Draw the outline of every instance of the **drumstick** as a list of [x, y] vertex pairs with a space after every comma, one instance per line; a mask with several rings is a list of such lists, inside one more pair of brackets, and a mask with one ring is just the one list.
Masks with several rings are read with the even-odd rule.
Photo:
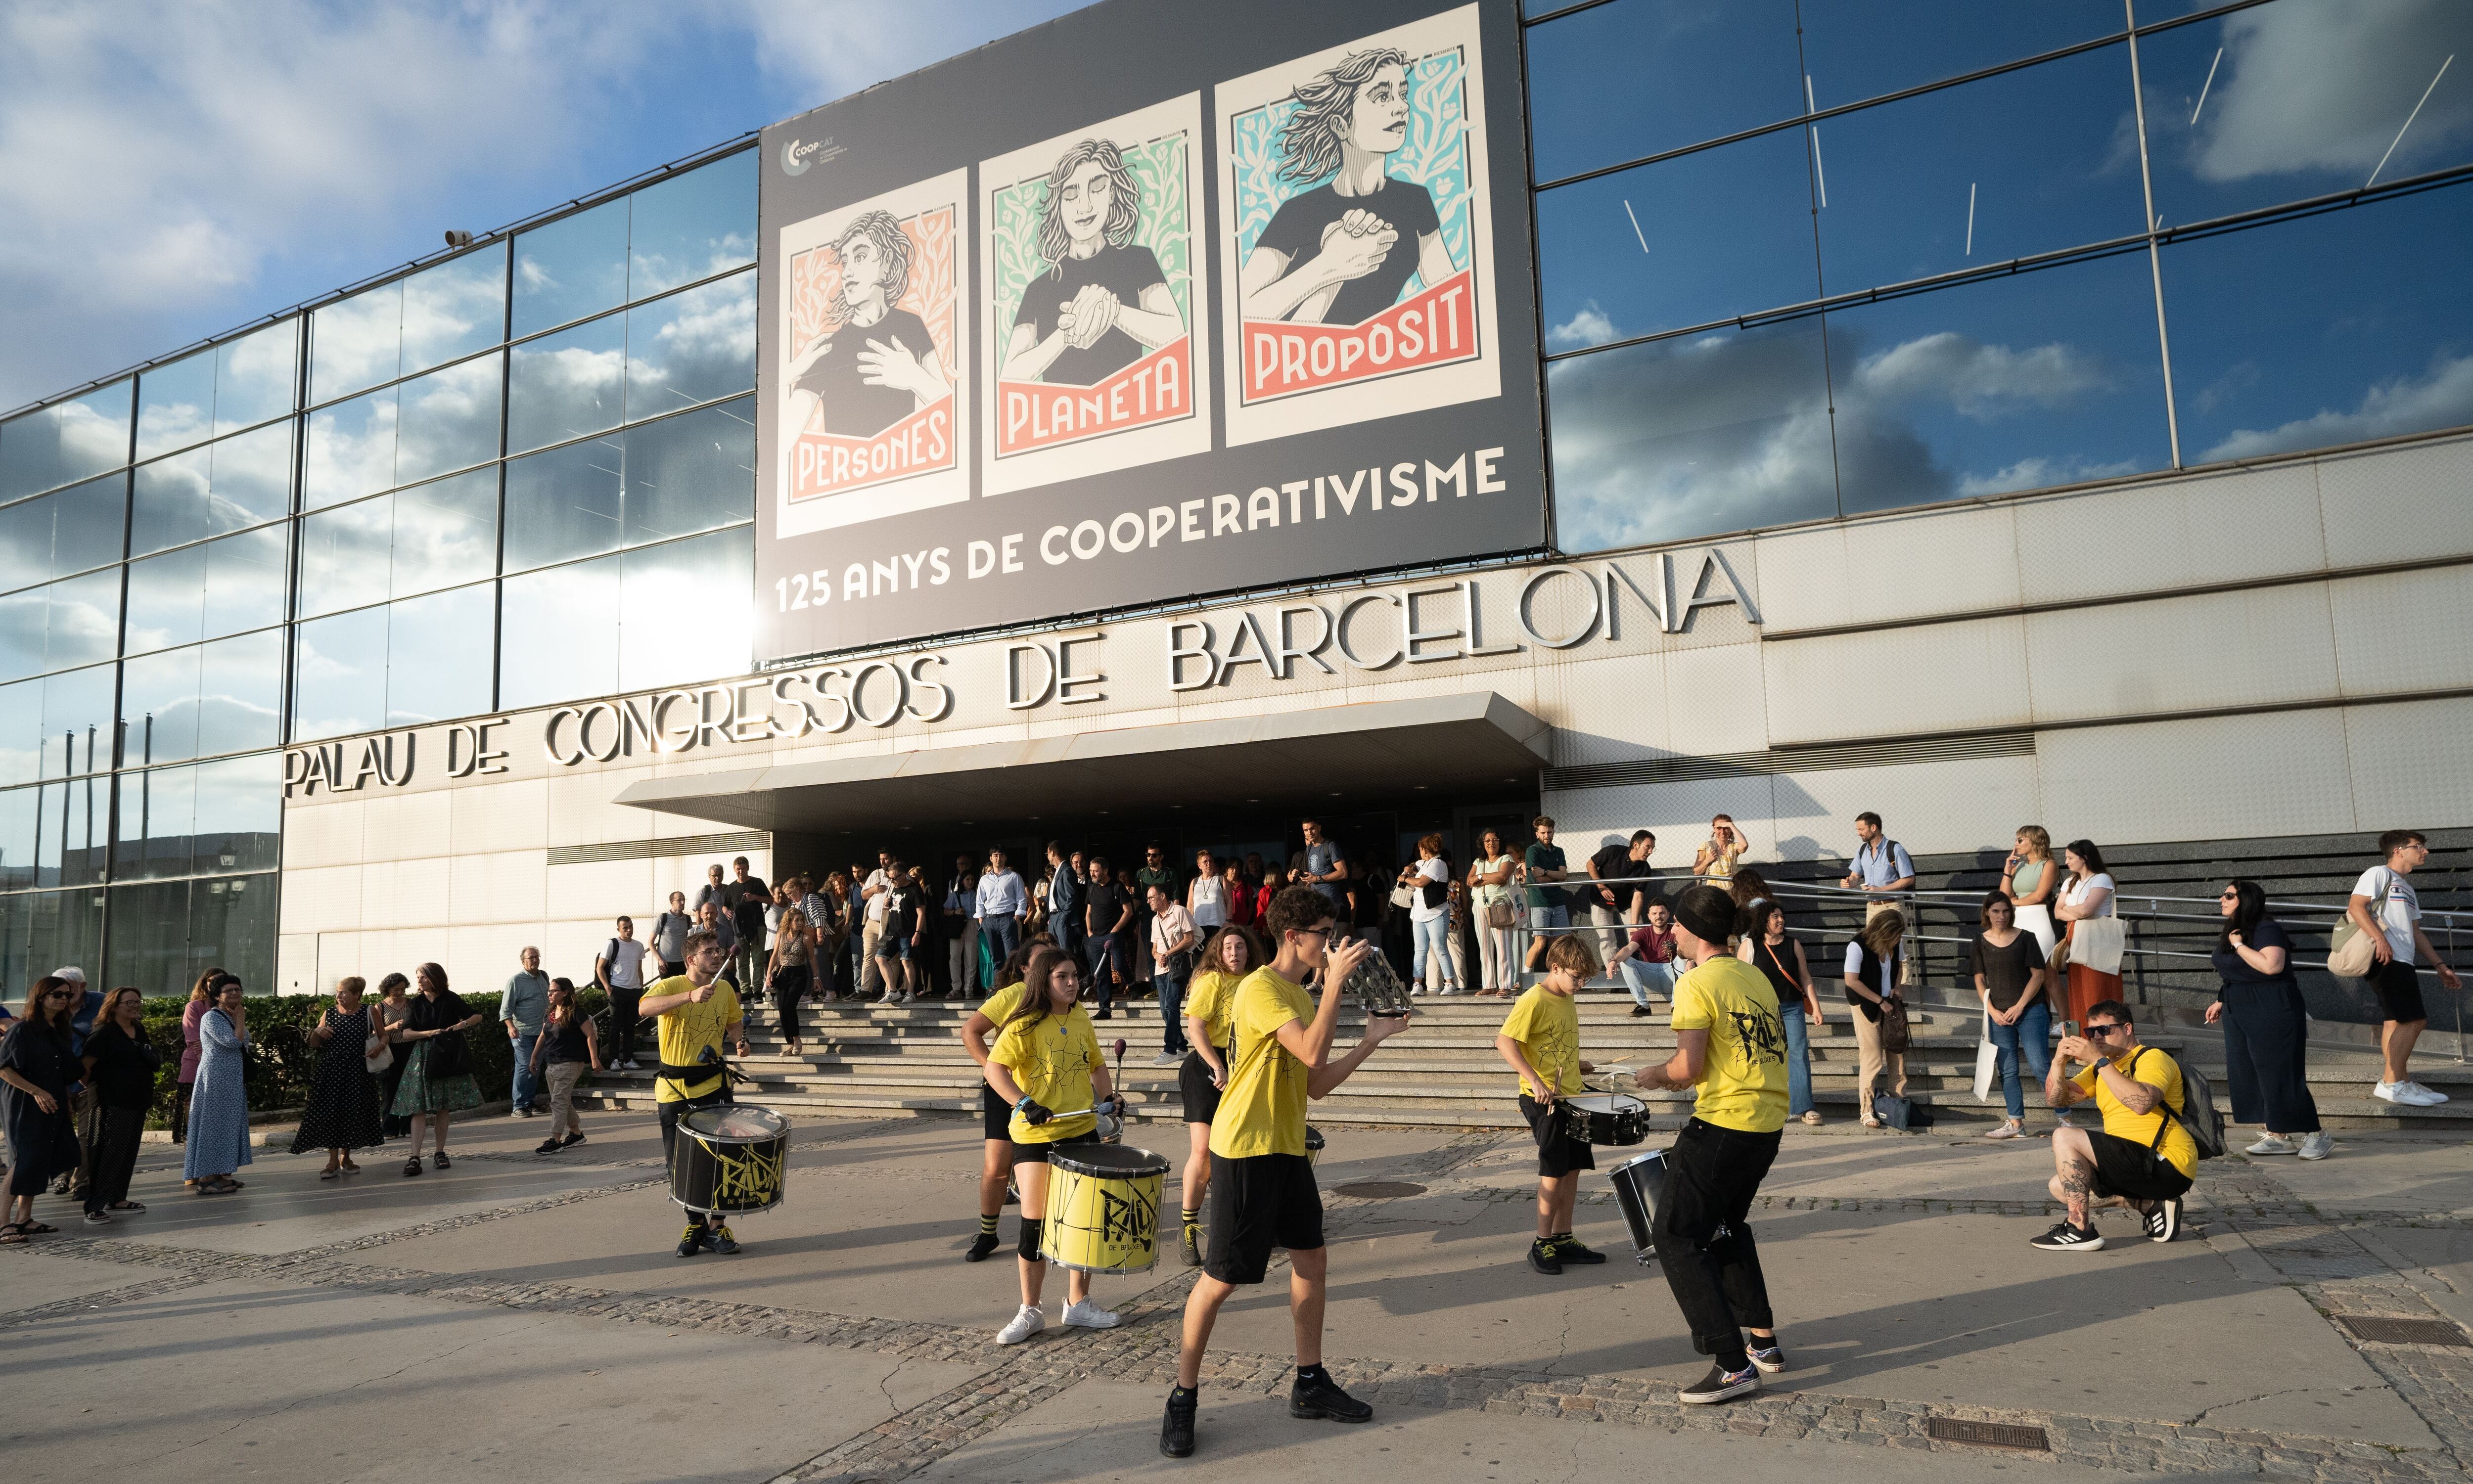
[[1119, 1105], [1119, 1127], [1123, 1125], [1125, 1113], [1124, 1096], [1122, 1087], [1122, 1062], [1127, 1050], [1127, 1041], [1122, 1038], [1117, 1038], [1113, 1048], [1116, 1061], [1115, 1076], [1112, 1082], [1112, 1090]]

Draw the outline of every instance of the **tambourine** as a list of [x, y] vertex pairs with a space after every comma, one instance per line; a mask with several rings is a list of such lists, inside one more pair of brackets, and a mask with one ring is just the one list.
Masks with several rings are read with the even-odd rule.
[[1342, 985], [1343, 993], [1354, 993], [1370, 1017], [1405, 1017], [1410, 1015], [1409, 994], [1387, 959], [1380, 950], [1369, 950], [1364, 959]]

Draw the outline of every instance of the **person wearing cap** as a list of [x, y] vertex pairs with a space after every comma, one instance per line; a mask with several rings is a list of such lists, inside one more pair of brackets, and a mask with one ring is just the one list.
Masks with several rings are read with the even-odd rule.
[[1675, 983], [1670, 1022], [1677, 1040], [1677, 1053], [1663, 1065], [1636, 1074], [1642, 1089], [1695, 1090], [1694, 1113], [1665, 1157], [1668, 1180], [1650, 1227], [1660, 1263], [1699, 1351], [1716, 1358], [1707, 1376], [1677, 1394], [1684, 1404], [1714, 1403], [1760, 1391], [1760, 1375], [1787, 1369], [1747, 1215], [1778, 1150], [1788, 1108], [1789, 1081], [1784, 1026], [1775, 993], [1763, 973], [1726, 952], [1737, 911], [1729, 894], [1705, 884], [1687, 889], [1673, 903], [1675, 955], [1694, 966]]

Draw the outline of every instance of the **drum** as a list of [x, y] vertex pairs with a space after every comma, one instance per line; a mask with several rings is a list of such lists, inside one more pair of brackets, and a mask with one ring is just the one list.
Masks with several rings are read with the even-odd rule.
[[789, 1127], [785, 1119], [768, 1109], [745, 1105], [719, 1105], [691, 1111], [680, 1119], [670, 1173], [671, 1199], [688, 1210], [738, 1215], [771, 1209], [782, 1200]]
[[1344, 992], [1353, 993], [1370, 1017], [1405, 1017], [1410, 1014], [1408, 993], [1385, 956], [1379, 950], [1370, 952], [1343, 984]]
[[1318, 1163], [1319, 1157], [1325, 1146], [1324, 1137], [1319, 1130], [1309, 1124], [1306, 1131], [1306, 1146], [1309, 1166]]
[[1573, 1094], [1557, 1100], [1563, 1112], [1566, 1135], [1573, 1139], [1595, 1145], [1633, 1145], [1644, 1141], [1649, 1130], [1649, 1111], [1644, 1100], [1620, 1093]]
[[1123, 1129], [1121, 1120], [1116, 1115], [1106, 1111], [1099, 1111], [1094, 1113], [1095, 1121], [1094, 1131], [1102, 1144], [1116, 1144], [1121, 1141]]
[[1639, 1261], [1645, 1265], [1654, 1259], [1652, 1222], [1658, 1201], [1662, 1198], [1667, 1178], [1664, 1150], [1649, 1152], [1618, 1165], [1608, 1174]]
[[1077, 1144], [1050, 1148], [1046, 1209], [1042, 1233], [1042, 1255], [1062, 1267], [1090, 1274], [1128, 1274], [1149, 1271], [1157, 1262], [1157, 1219], [1164, 1179], [1171, 1167], [1167, 1158], [1144, 1149], [1110, 1144]]

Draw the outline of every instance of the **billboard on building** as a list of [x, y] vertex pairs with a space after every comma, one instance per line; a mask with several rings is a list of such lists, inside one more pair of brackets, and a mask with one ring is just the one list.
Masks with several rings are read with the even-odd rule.
[[758, 653], [766, 661], [916, 637], [1532, 548], [1546, 538], [1539, 377], [1513, 1], [1369, 0], [1339, 8], [1297, 0], [1112, 0], [771, 128], [763, 135], [757, 568]]

